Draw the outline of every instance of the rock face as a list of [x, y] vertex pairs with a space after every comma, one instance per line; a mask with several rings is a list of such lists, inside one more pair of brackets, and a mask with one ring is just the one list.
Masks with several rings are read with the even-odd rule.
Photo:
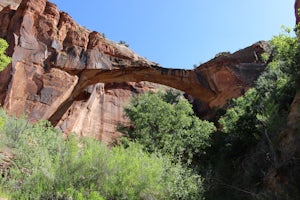
[[123, 116], [123, 106], [133, 93], [139, 93], [156, 89], [157, 85], [140, 81], [147, 81], [172, 87], [183, 91], [204, 105], [203, 108], [208, 109], [224, 105], [227, 99], [240, 96], [248, 89], [267, 64], [261, 60], [261, 55], [269, 46], [264, 42], [259, 42], [249, 47], [232, 54], [221, 55], [193, 70], [173, 69], [167, 69], [136, 54], [124, 45], [117, 44], [104, 38], [101, 34], [87, 30], [73, 21], [69, 15], [63, 12], [59, 12], [55, 5], [45, 0], [23, 0], [17, 10], [6, 6], [0, 13], [0, 36], [8, 41], [10, 45], [7, 52], [12, 58], [12, 64], [0, 74], [0, 102], [9, 113], [19, 115], [25, 112], [31, 120], [48, 119], [55, 125], [66, 132], [74, 131], [80, 134], [95, 137], [109, 142], [116, 135], [115, 126], [117, 122], [126, 120]]
[[296, 23], [297, 25], [300, 21], [300, 17], [298, 13], [300, 11], [298, 11], [300, 7], [300, 0], [296, 0], [295, 3], [295, 11]]
[[22, 0], [1, 0], [0, 5], [0, 9], [1, 11], [4, 7], [8, 6], [12, 6], [10, 7], [16, 9], [19, 5], [21, 1]]
[[66, 133], [75, 132], [83, 136], [87, 136], [99, 139], [104, 142], [110, 143], [115, 138], [121, 135], [116, 130], [117, 123], [126, 123], [127, 121], [123, 112], [123, 106], [128, 103], [132, 94], [139, 94], [148, 91], [156, 91], [159, 85], [146, 82], [135, 83], [131, 82], [129, 83], [118, 83], [104, 84], [100, 83], [89, 87], [73, 102], [68, 111], [64, 113], [56, 126], [59, 127]]

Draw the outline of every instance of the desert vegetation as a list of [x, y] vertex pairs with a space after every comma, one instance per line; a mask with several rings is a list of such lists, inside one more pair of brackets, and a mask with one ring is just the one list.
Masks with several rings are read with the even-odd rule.
[[[295, 154], [289, 159], [282, 159], [280, 152], [280, 139], [288, 123], [287, 118], [295, 95], [299, 89], [300, 67], [299, 63], [300, 53], [298, 38], [291, 35], [288, 29], [270, 40], [271, 50], [262, 56], [268, 64], [265, 71], [256, 82], [255, 86], [247, 91], [243, 96], [229, 101], [225, 107], [217, 110], [213, 118], [208, 121], [197, 119], [189, 102], [176, 92], [172, 91], [145, 94], [133, 97], [131, 101], [124, 109], [130, 123], [119, 125], [118, 130], [125, 134], [112, 148], [90, 138], [81, 138], [72, 134], [66, 138], [47, 121], [30, 124], [25, 116], [18, 118], [6, 114], [4, 110], [0, 108], [0, 136], [1, 196], [10, 199], [223, 199], [298, 199], [300, 195], [297, 183], [300, 179], [299, 170], [299, 155]], [[270, 171], [275, 170], [288, 181], [276, 186], [276, 192], [265, 185]], [[0, 58], [2, 70], [11, 60], [4, 55], [7, 45], [1, 39]]]
[[11, 62], [11, 58], [6, 55], [5, 52], [8, 46], [7, 42], [3, 39], [0, 38], [0, 72], [4, 70], [9, 63]]

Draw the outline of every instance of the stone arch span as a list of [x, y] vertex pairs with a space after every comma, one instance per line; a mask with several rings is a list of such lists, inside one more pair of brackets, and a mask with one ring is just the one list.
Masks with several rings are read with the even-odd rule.
[[69, 73], [78, 75], [78, 81], [71, 94], [58, 108], [52, 115], [49, 119], [53, 125], [56, 125], [60, 120], [62, 116], [68, 109], [72, 104], [78, 95], [82, 93], [84, 89], [91, 85], [98, 83], [110, 83], [133, 82], [147, 81], [164, 85], [183, 91], [194, 97], [195, 97], [203, 102], [208, 103], [216, 98], [216, 93], [212, 90], [210, 88], [206, 80], [198, 74], [193, 70], [169, 69], [163, 68], [157, 65], [145, 66], [140, 65], [138, 66], [123, 66], [119, 68], [115, 69], [86, 69], [79, 72], [75, 70], [69, 72]]
[[246, 89], [250, 87], [267, 64], [261, 60], [261, 55], [268, 47], [267, 43], [259, 42], [234, 53], [221, 53], [213, 59], [193, 70], [175, 69], [167, 69], [136, 54], [125, 45], [116, 43], [107, 39], [100, 33], [86, 29], [75, 22], [67, 13], [59, 11], [56, 5], [46, 0], [23, 0], [17, 10], [7, 7], [0, 11], [0, 37], [5, 38], [10, 45], [7, 52], [12, 58], [12, 65], [5, 71], [0, 73], [0, 102], [8, 112], [18, 114], [27, 113], [32, 121], [40, 119], [48, 119], [55, 125], [78, 96], [90, 85], [99, 83], [148, 81], [165, 85], [181, 90], [211, 107], [224, 105], [229, 98], [241, 96]]
[[49, 119], [53, 125], [57, 124], [63, 115], [72, 104], [78, 95], [88, 86], [98, 83], [106, 83], [135, 82], [146, 81], [165, 85], [182, 91], [205, 104], [207, 104], [210, 108], [223, 106], [228, 99], [239, 96], [245, 92], [254, 82], [267, 64], [260, 59], [260, 54], [264, 52], [268, 45], [264, 42], [258, 42], [251, 46], [231, 54], [225, 53], [218, 56], [206, 63], [193, 70], [175, 69], [163, 68], [158, 64], [139, 57], [137, 59], [119, 58], [118, 63], [112, 62], [110, 68], [91, 69], [86, 67], [82, 69], [56, 65], [61, 62], [59, 54], [52, 63], [53, 67], [63, 68], [70, 74], [78, 76], [78, 81], [71, 94], [58, 108], [55, 113], [53, 113]]

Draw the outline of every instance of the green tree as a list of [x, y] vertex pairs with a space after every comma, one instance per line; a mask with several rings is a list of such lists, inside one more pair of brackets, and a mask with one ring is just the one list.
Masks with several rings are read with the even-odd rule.
[[[297, 39], [285, 33], [281, 33], [271, 39], [270, 44], [272, 48], [272, 52], [268, 55], [268, 64], [265, 71], [256, 82], [255, 87], [247, 91], [244, 96], [237, 98], [228, 103], [228, 108], [225, 114], [220, 118], [219, 122], [221, 126], [220, 132], [214, 135], [212, 147], [207, 154], [207, 172], [211, 178], [207, 180], [209, 190], [207, 192], [208, 199], [217, 199], [221, 194], [223, 199], [298, 199], [296, 186], [290, 185], [283, 185], [281, 189], [276, 194], [263, 188], [265, 173], [271, 168], [275, 169], [287, 167], [286, 163], [280, 163], [279, 145], [280, 135], [286, 126], [286, 121], [289, 109], [295, 95], [297, 88], [296, 84], [299, 79], [299, 60], [300, 52], [299, 43]], [[297, 182], [297, 176], [289, 177], [292, 181]], [[293, 168], [289, 166], [289, 170], [295, 172], [297, 168]]]
[[0, 38], [0, 72], [4, 70], [9, 63], [11, 62], [11, 58], [5, 55], [5, 52], [8, 46], [7, 42], [4, 40]]
[[273, 131], [278, 130], [285, 122], [284, 118], [291, 102], [293, 100], [296, 90], [295, 80], [297, 79], [298, 64], [297, 57], [297, 53], [299, 50], [299, 45], [295, 38], [283, 33], [275, 37], [269, 42], [273, 49], [272, 56], [271, 54], [272, 60], [268, 65], [265, 72], [259, 77], [254, 88], [247, 91], [244, 96], [238, 98], [232, 101], [232, 106], [219, 121], [222, 124], [224, 132], [239, 137], [246, 136], [248, 140], [252, 138], [259, 140], [266, 127], [267, 127]]
[[211, 123], [207, 121], [202, 121], [195, 116], [191, 106], [187, 100], [179, 98], [178, 94], [172, 96], [170, 92], [166, 93], [148, 93], [132, 98], [131, 103], [125, 107], [125, 112], [132, 124], [131, 126], [127, 128], [122, 127], [122, 132], [128, 136], [130, 140], [137, 141], [149, 152], [153, 152], [158, 151], [165, 155], [169, 155], [176, 160], [181, 160], [190, 164], [193, 160], [194, 155], [204, 153], [204, 149], [209, 146], [209, 135], [216, 130], [215, 126]]

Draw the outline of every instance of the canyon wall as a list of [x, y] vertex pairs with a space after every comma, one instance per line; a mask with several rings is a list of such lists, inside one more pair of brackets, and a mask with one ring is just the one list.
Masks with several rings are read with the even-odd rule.
[[7, 52], [12, 58], [12, 62], [0, 75], [0, 102], [9, 113], [19, 115], [26, 113], [31, 121], [36, 121], [40, 119], [47, 119], [66, 133], [73, 131], [81, 135], [95, 137], [108, 142], [119, 135], [115, 130], [116, 123], [126, 121], [123, 115], [123, 105], [127, 103], [131, 95], [151, 90], [157, 90], [161, 84], [178, 89], [186, 93], [193, 99], [201, 104], [200, 112], [206, 111], [214, 107], [222, 107], [228, 99], [242, 95], [253, 83], [267, 64], [261, 60], [261, 54], [268, 50], [268, 45], [264, 42], [259, 42], [232, 54], [222, 54], [217, 57], [193, 70], [175, 69], [167, 69], [138, 55], [127, 47], [104, 38], [102, 34], [88, 30], [78, 24], [65, 12], [59, 12], [55, 4], [45, 0], [23, 0], [16, 11], [12, 6], [4, 7], [0, 13], [0, 36], [8, 41], [9, 45]]

